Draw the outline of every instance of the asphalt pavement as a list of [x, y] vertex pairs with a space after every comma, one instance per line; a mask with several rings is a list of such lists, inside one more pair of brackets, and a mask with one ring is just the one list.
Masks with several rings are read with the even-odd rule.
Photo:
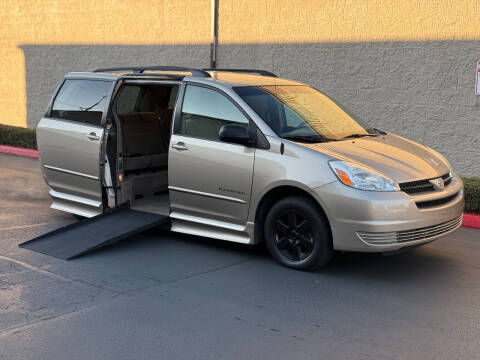
[[75, 260], [65, 261], [20, 248], [18, 244], [52, 230], [77, 221], [73, 216], [49, 208], [48, 190], [41, 177], [37, 160], [0, 154], [0, 359], [309, 359], [480, 359], [480, 230], [462, 228], [442, 239], [399, 255], [385, 256], [374, 254], [338, 254], [330, 266], [310, 274], [283, 268], [272, 261], [263, 247], [252, 247], [173, 233], [160, 229], [154, 229]]

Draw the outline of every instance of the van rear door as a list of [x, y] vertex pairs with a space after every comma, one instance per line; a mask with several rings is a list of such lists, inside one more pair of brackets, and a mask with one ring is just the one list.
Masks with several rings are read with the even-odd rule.
[[47, 183], [51, 187], [50, 194], [53, 199], [52, 208], [88, 217], [100, 214], [103, 210], [102, 197], [102, 170], [104, 161], [102, 147], [106, 114], [115, 83], [114, 79], [71, 77], [67, 76], [55, 96], [45, 117], [40, 120], [37, 129], [37, 140], [43, 174]]

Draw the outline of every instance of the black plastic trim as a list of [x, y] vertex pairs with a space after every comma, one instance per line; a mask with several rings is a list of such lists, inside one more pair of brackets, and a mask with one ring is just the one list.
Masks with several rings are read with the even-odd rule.
[[265, 136], [257, 126], [256, 128], [256, 148], [264, 150], [269, 150], [270, 148], [270, 144]]
[[446, 197], [433, 200], [422, 201], [416, 202], [417, 207], [421, 209], [426, 208], [428, 208], [442, 205], [447, 203], [455, 199], [459, 194], [460, 193], [456, 193], [454, 194]]
[[271, 72], [264, 70], [252, 69], [248, 69], [228, 68], [205, 68], [202, 70], [209, 71], [226, 72], [243, 73], [258, 74], [264, 76], [274, 77], [278, 77], [277, 75]]

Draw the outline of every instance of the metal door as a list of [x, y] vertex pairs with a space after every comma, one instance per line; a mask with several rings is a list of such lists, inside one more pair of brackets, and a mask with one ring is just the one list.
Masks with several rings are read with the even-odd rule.
[[180, 123], [175, 125], [175, 130], [170, 142], [169, 157], [169, 182], [170, 204], [172, 212], [199, 217], [206, 219], [238, 224], [245, 224], [247, 218], [252, 184], [255, 149], [241, 145], [228, 143], [218, 140], [218, 132], [223, 123], [235, 123], [249, 125], [249, 120], [239, 108], [225, 95], [213, 89], [202, 86], [187, 85], [185, 91], [181, 113], [176, 119]]
[[102, 199], [101, 172], [103, 162], [102, 155], [102, 142], [104, 134], [103, 121], [113, 87], [113, 81], [82, 79], [66, 79], [60, 88], [46, 117], [41, 119], [37, 128], [37, 139], [43, 173], [46, 181], [51, 189], [50, 194], [54, 201], [51, 207], [85, 216], [91, 216], [101, 213], [103, 209]]

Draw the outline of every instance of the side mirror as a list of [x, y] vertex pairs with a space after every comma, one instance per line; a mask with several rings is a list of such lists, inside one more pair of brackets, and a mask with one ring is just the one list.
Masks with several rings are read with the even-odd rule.
[[251, 144], [248, 129], [247, 127], [241, 125], [231, 124], [226, 124], [221, 127], [219, 133], [219, 138], [221, 141], [233, 143], [248, 146]]

